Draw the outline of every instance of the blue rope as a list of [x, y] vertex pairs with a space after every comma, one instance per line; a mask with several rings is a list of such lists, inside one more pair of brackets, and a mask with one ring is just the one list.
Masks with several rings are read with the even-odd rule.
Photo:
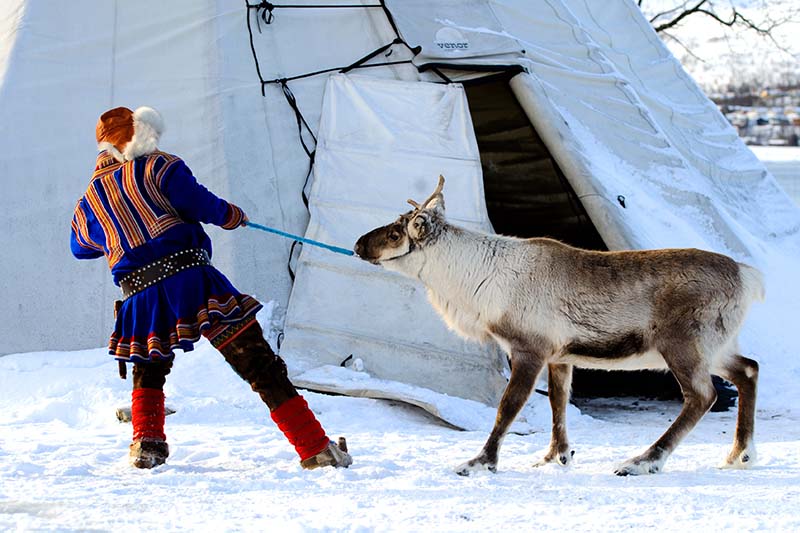
[[345, 255], [354, 256], [354, 251], [326, 244], [320, 242], [295, 235], [255, 223], [248, 221], [244, 224], [252, 228], [267, 232], [276, 234], [284, 237], [330, 250], [331, 251]]

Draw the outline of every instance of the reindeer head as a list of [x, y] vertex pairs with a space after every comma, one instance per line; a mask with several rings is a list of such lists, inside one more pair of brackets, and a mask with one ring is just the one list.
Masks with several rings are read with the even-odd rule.
[[361, 258], [374, 264], [379, 264], [402, 257], [431, 242], [437, 237], [444, 223], [444, 200], [442, 192], [444, 181], [444, 177], [440, 175], [437, 187], [431, 196], [421, 204], [409, 199], [408, 203], [412, 205], [414, 209], [401, 215], [398, 219], [390, 224], [375, 229], [361, 236], [355, 246], [355, 253]]

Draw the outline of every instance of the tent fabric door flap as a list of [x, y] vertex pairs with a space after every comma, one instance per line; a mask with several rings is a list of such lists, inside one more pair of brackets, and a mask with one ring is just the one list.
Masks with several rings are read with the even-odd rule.
[[[480, 159], [464, 91], [461, 86], [332, 75], [324, 96], [313, 178], [309, 192], [310, 221], [305, 237], [352, 249], [359, 235], [391, 222], [408, 209], [406, 199], [424, 200], [434, 190], [440, 173], [446, 177], [445, 194], [448, 218], [458, 224], [491, 232], [485, 204]], [[347, 358], [362, 360], [364, 372], [377, 379], [404, 384], [495, 406], [505, 386], [505, 359], [495, 347], [465, 341], [449, 331], [429, 303], [423, 285], [357, 259], [306, 245], [299, 256], [294, 286], [288, 307], [281, 353], [294, 377], [324, 365], [338, 366]], [[305, 377], [302, 385], [314, 388]]]

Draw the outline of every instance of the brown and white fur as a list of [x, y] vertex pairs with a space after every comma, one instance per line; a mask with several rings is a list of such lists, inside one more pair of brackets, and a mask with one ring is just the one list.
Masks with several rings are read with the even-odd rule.
[[120, 150], [109, 142], [98, 142], [98, 150], [107, 150], [120, 163], [133, 160], [143, 155], [149, 154], [157, 150], [158, 143], [165, 128], [163, 119], [159, 112], [150, 107], [142, 106], [133, 111], [134, 133], [130, 141]]
[[553, 421], [550, 447], [540, 463], [570, 464], [572, 456], [566, 432], [565, 413], [570, 393], [573, 366], [602, 369], [669, 369], [675, 376], [684, 394], [681, 414], [649, 449], [615, 468], [618, 475], [658, 473], [673, 450], [716, 401], [712, 372], [734, 383], [740, 395], [733, 448], [722, 467], [748, 468], [755, 460], [753, 437], [758, 363], [738, 353], [737, 336], [751, 302], [763, 299], [763, 283], [760, 271], [719, 254], [693, 249], [672, 249], [610, 252], [586, 251], [546, 238], [522, 239], [467, 230], [445, 222], [442, 176], [434, 194], [421, 205], [409, 200], [415, 208], [388, 225], [373, 230], [359, 238], [354, 250], [360, 258], [423, 282], [430, 301], [451, 329], [463, 336], [479, 341], [495, 340], [508, 354], [512, 374], [500, 402], [494, 427], [480, 454], [456, 468], [462, 476], [481, 469], [496, 471], [499, 449], [509, 427], [527, 400], [539, 374], [546, 366], [549, 373], [549, 395]]

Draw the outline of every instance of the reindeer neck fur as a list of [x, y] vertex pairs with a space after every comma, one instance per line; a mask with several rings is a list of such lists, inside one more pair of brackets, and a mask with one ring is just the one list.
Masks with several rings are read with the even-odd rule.
[[[467, 337], [479, 340], [486, 340], [487, 325], [500, 320], [510, 295], [501, 288], [508, 286], [507, 278], [513, 278], [522, 272], [531, 273], [536, 264], [537, 248], [532, 241], [483, 233], [444, 223], [435, 236], [422, 243], [418, 243], [413, 252], [383, 265], [420, 281], [425, 285], [431, 303], [450, 328]], [[527, 263], [523, 269], [522, 261]]]

